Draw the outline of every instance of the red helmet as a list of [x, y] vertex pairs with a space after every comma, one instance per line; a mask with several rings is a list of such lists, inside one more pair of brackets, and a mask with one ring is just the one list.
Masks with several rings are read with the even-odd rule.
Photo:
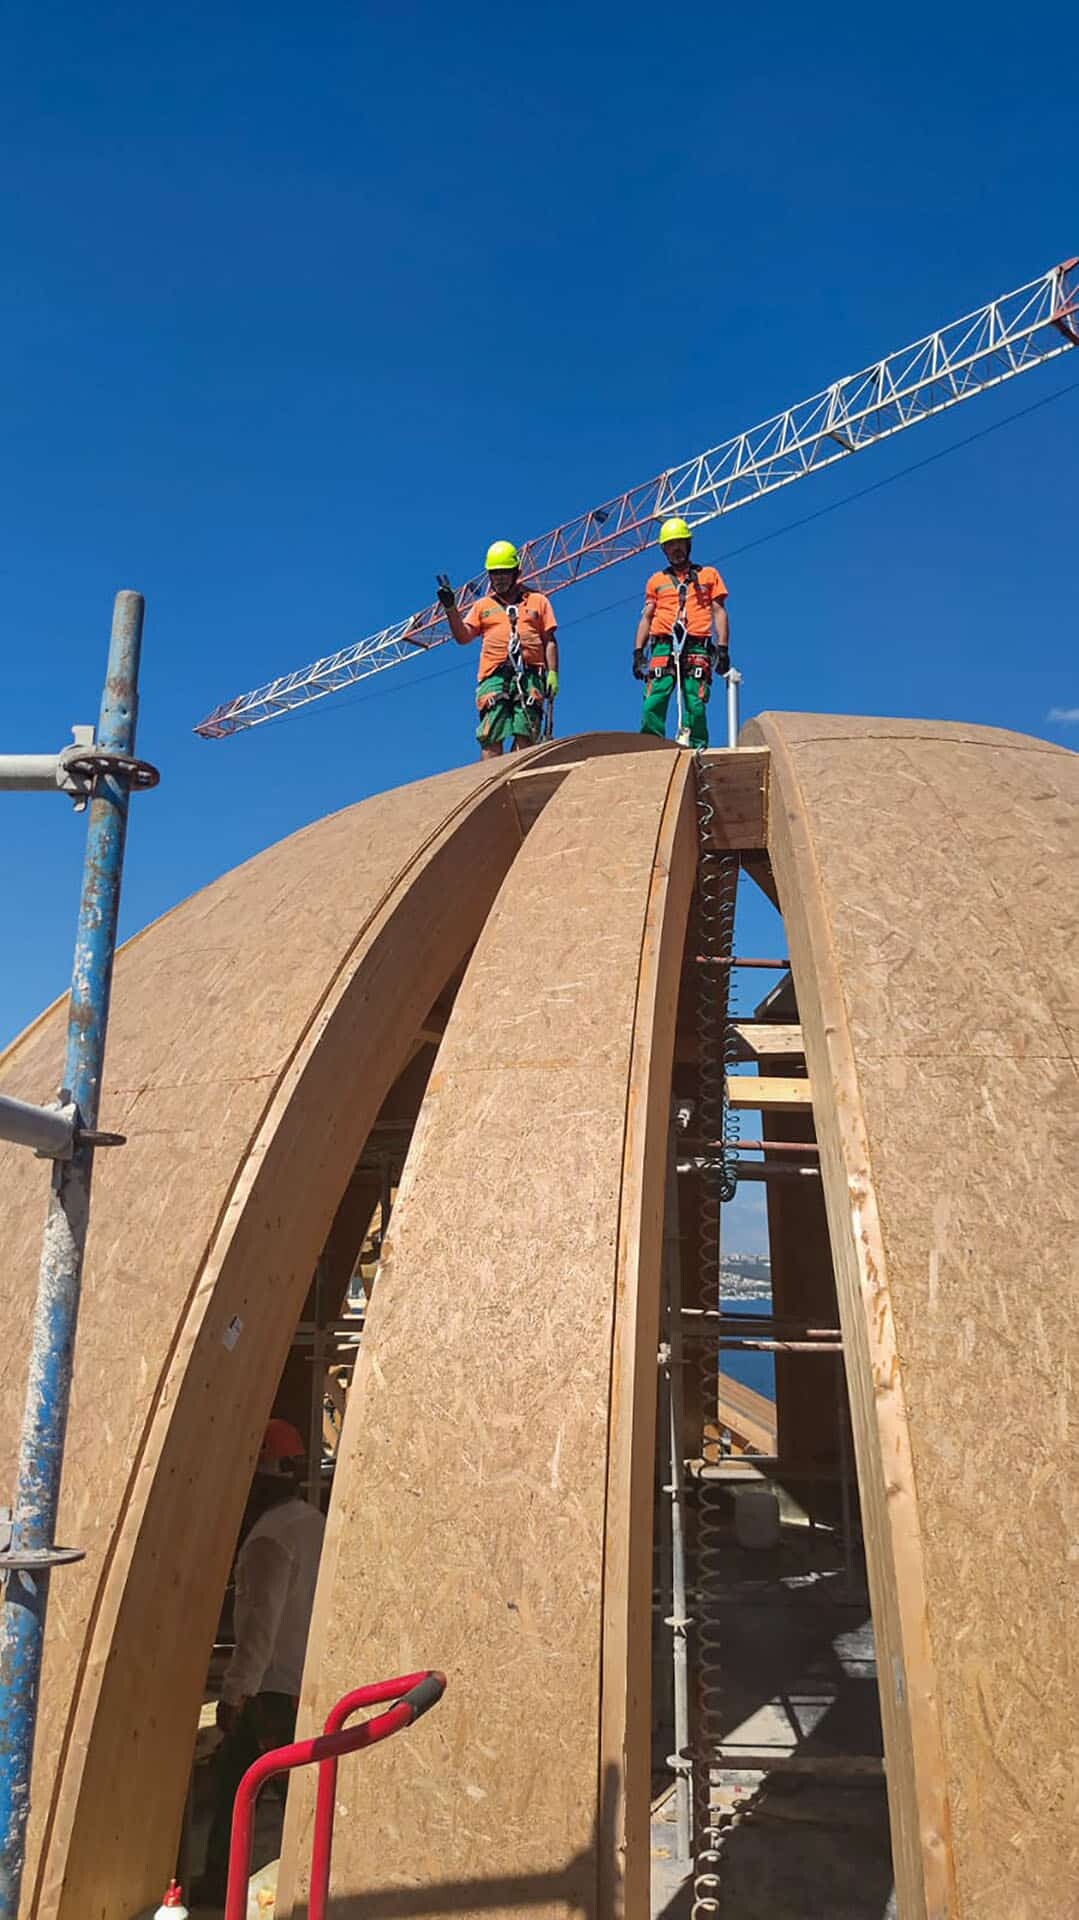
[[289, 1421], [276, 1417], [269, 1420], [263, 1438], [257, 1461], [257, 1470], [264, 1473], [279, 1474], [287, 1473], [289, 1464], [301, 1461], [305, 1452], [304, 1442], [298, 1430]]

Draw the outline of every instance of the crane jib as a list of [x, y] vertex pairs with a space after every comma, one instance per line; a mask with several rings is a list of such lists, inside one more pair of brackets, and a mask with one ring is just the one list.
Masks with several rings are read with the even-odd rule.
[[[550, 595], [636, 555], [654, 542], [657, 521], [677, 513], [694, 528], [727, 514], [1079, 346], [1079, 258], [1060, 263], [1039, 278], [831, 386], [793, 407], [524, 544], [520, 571], [529, 586]], [[194, 729], [205, 738], [220, 738], [273, 719], [443, 644], [450, 637], [443, 608], [437, 600], [405, 619], [219, 706]], [[458, 591], [457, 604], [465, 611], [486, 588], [479, 575]]]

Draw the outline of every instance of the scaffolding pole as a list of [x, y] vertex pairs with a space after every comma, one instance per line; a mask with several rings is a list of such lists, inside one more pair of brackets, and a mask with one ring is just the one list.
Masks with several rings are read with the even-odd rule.
[[688, 1632], [691, 1622], [687, 1610], [683, 1436], [681, 1254], [677, 1180], [674, 1169], [674, 1140], [671, 1136], [665, 1194], [663, 1268], [665, 1333], [663, 1357], [666, 1389], [661, 1396], [661, 1414], [667, 1429], [660, 1433], [660, 1445], [666, 1444], [667, 1481], [662, 1491], [666, 1500], [664, 1542], [668, 1556], [667, 1591], [672, 1612], [667, 1620], [671, 1641], [674, 1750], [668, 1762], [675, 1776], [676, 1834], [676, 1858], [688, 1861], [692, 1856], [692, 1759], [690, 1742]]
[[62, 1105], [72, 1110], [74, 1142], [70, 1157], [54, 1161], [43, 1239], [10, 1538], [0, 1552], [5, 1588], [0, 1627], [0, 1920], [16, 1920], [24, 1860], [33, 1749], [51, 1568], [83, 1556], [79, 1550], [58, 1548], [54, 1543], [89, 1203], [104, 1055], [130, 787], [153, 784], [157, 774], [133, 761], [144, 600], [137, 592], [121, 592], [116, 598], [99, 725], [69, 1005]]

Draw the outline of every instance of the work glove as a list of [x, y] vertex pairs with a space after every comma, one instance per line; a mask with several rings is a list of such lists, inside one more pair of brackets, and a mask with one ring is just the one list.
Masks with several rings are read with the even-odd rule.
[[730, 671], [730, 655], [728, 646], [718, 646], [716, 650], [716, 658], [715, 663], [716, 671], [720, 676], [724, 676]]
[[633, 664], [632, 669], [634, 677], [639, 680], [647, 679], [647, 669], [644, 649], [635, 649], [633, 655]]
[[437, 583], [437, 599], [446, 611], [453, 610], [456, 606], [456, 599], [455, 592], [447, 576], [443, 574], [436, 575]]
[[549, 697], [553, 699], [558, 695], [559, 683], [558, 671], [555, 669], [548, 669], [546, 675], [546, 692]]

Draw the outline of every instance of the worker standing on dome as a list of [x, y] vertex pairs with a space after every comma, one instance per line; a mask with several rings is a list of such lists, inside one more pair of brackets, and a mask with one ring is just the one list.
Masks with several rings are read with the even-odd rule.
[[480, 638], [481, 646], [476, 699], [479, 719], [476, 735], [483, 759], [500, 757], [507, 739], [512, 752], [537, 742], [544, 731], [545, 705], [549, 714], [558, 690], [558, 651], [554, 611], [546, 595], [521, 585], [519, 551], [508, 541], [495, 541], [485, 555], [490, 591], [477, 599], [463, 617], [448, 579], [439, 575], [438, 595], [455, 641], [463, 645]]
[[646, 681], [640, 731], [664, 738], [671, 694], [677, 692], [677, 743], [699, 749], [708, 745], [707, 707], [714, 670], [724, 676], [730, 669], [726, 584], [714, 567], [694, 565], [691, 556], [692, 531], [682, 518], [670, 518], [663, 523], [658, 540], [668, 565], [648, 578], [644, 606], [634, 640], [633, 671], [636, 678]]

